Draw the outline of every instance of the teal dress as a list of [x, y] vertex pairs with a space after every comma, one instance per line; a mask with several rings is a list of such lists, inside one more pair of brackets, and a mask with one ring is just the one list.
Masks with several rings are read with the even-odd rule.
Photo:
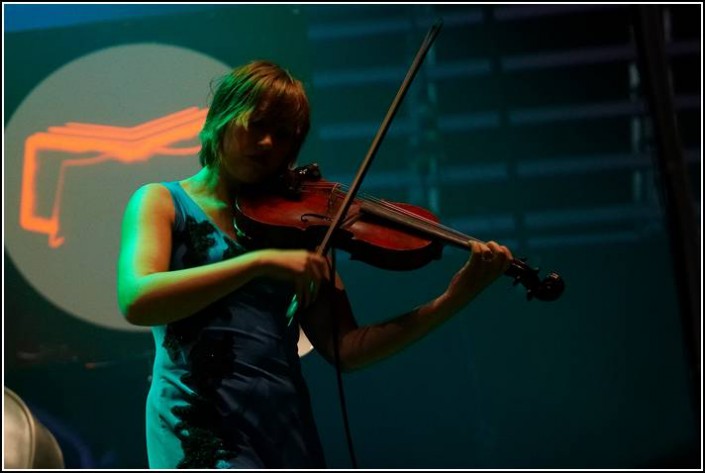
[[[293, 293], [291, 285], [284, 282], [259, 278], [232, 292], [194, 315], [166, 325], [152, 327], [156, 349], [151, 387], [147, 398], [146, 415], [147, 450], [150, 468], [263, 468], [272, 469], [305, 468], [325, 468], [325, 461], [297, 351], [298, 329], [297, 324], [288, 324], [285, 314]], [[185, 192], [178, 182], [166, 182], [176, 209], [172, 238], [171, 271], [210, 264], [240, 255], [246, 250], [218, 228]]]

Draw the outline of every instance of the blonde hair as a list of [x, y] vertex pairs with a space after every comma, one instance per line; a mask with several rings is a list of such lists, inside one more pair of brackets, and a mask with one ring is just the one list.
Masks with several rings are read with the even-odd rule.
[[310, 127], [310, 109], [308, 100], [302, 83], [296, 79], [286, 70], [272, 62], [259, 60], [240, 66], [220, 79], [202, 130], [199, 135], [202, 146], [199, 155], [199, 160], [202, 166], [210, 166], [218, 162], [222, 137], [231, 122], [247, 127], [250, 116], [257, 106], [264, 105], [275, 118], [296, 124], [292, 153], [287, 164], [292, 165], [296, 159]]

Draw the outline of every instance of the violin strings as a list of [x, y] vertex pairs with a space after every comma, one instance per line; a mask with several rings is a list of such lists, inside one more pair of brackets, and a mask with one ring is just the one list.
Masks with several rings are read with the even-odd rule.
[[364, 197], [361, 199], [374, 203], [389, 212], [403, 216], [408, 220], [410, 224], [419, 227], [423, 230], [439, 229], [448, 234], [459, 238], [466, 241], [471, 239], [478, 240], [474, 238], [466, 235], [456, 230], [446, 226], [440, 223], [418, 215], [408, 210], [388, 202], [375, 198], [368, 198]]
[[[371, 203], [393, 214], [397, 214], [406, 218], [409, 224], [419, 224], [427, 228], [438, 228], [463, 239], [474, 239], [458, 231], [422, 216], [413, 213], [408, 210], [378, 198], [361, 193], [359, 196], [360, 200]], [[312, 187], [322, 188], [331, 186], [326, 184], [314, 184]], [[334, 192], [338, 192], [342, 196], [342, 191], [335, 188]], [[342, 189], [347, 189], [346, 185], [338, 185]]]
[[469, 239], [474, 239], [456, 230], [422, 216], [420, 216], [408, 210], [376, 197], [361, 193], [360, 195], [360, 199], [367, 202], [370, 202], [383, 208], [392, 213], [406, 217], [411, 223], [421, 224], [427, 228], [438, 228], [448, 233], [466, 240]]
[[[401, 217], [405, 218], [410, 225], [417, 225], [427, 230], [432, 229], [440, 229], [451, 235], [463, 240], [471, 240], [481, 242], [481, 240], [464, 234], [456, 230], [422, 216], [420, 216], [408, 210], [376, 197], [361, 193], [359, 196], [360, 200], [371, 203], [384, 211], [399, 215]], [[338, 187], [332, 192], [338, 192], [341, 197], [344, 195], [342, 190], [347, 190], [347, 186], [342, 184], [333, 186], [329, 183], [311, 183], [302, 185], [302, 188], [307, 188], [320, 189], [334, 187]]]
[[[371, 203], [384, 209], [392, 213], [404, 216], [410, 220], [427, 226], [428, 227], [438, 227], [462, 236], [462, 234], [426, 218], [418, 215], [381, 199], [361, 193], [359, 196], [360, 200]], [[319, 183], [317, 184], [307, 184], [306, 187], [317, 188], [322, 188], [331, 187], [330, 184]], [[338, 185], [339, 189], [334, 189], [334, 192], [338, 192], [342, 196], [344, 195], [340, 189], [347, 189], [347, 186], [343, 185]]]

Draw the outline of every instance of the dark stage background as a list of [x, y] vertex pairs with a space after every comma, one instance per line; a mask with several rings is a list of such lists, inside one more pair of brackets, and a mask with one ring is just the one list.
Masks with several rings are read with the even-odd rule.
[[[535, 266], [562, 273], [568, 289], [556, 303], [526, 302], [523, 291], [503, 277], [466, 310], [410, 349], [369, 369], [345, 376], [352, 432], [361, 468], [639, 468], [698, 467], [700, 453], [678, 305], [651, 130], [641, 92], [628, 5], [443, 5], [220, 6], [216, 5], [5, 5], [4, 10], [5, 213], [4, 270], [4, 384], [18, 393], [60, 442], [69, 468], [146, 468], [144, 409], [153, 353], [153, 338], [121, 321], [114, 298], [114, 276], [121, 214], [129, 194], [146, 181], [181, 178], [198, 169], [195, 153], [176, 159], [174, 149], [197, 145], [193, 132], [132, 162], [121, 150], [118, 130], [93, 148], [76, 151], [58, 139], [58, 129], [75, 122], [129, 129], [191, 107], [206, 108], [210, 78], [252, 58], [269, 58], [281, 63], [306, 82], [313, 108], [313, 126], [299, 163], [319, 162], [326, 178], [349, 183], [430, 24], [439, 16], [445, 24], [369, 173], [363, 190], [387, 199], [412, 202], [433, 209], [446, 224], [484, 240], [499, 240]], [[701, 5], [667, 6], [667, 51], [674, 84], [676, 113], [698, 220], [701, 210]], [[338, 255], [339, 266], [360, 323], [376, 322], [401, 313], [439, 294], [468, 255], [446, 248], [444, 258], [414, 272], [395, 273], [378, 270]], [[333, 371], [315, 352], [302, 360], [330, 468], [350, 467]], [[52, 246], [47, 225], [58, 222], [63, 243]], [[31, 159], [38, 161], [34, 182], [26, 180]], [[32, 148], [31, 136], [45, 147]]]

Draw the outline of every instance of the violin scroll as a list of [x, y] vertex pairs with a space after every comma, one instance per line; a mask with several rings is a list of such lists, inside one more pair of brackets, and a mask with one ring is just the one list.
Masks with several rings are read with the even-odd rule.
[[551, 301], [556, 300], [563, 294], [566, 285], [560, 275], [555, 272], [551, 272], [541, 281], [538, 275], [540, 268], [531, 268], [525, 263], [526, 257], [512, 260], [510, 267], [505, 273], [508, 276], [514, 278], [514, 285], [521, 283], [527, 290], [527, 300], [536, 299], [544, 301]]

